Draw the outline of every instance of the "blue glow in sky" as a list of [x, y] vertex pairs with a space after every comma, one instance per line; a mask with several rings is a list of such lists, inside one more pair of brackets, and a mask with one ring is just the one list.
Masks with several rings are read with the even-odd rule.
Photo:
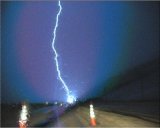
[[[62, 4], [63, 8], [59, 23], [59, 27], [57, 31], [56, 48], [59, 54], [59, 62], [63, 77], [69, 87], [75, 96], [82, 99], [96, 96], [103, 87], [103, 82], [118, 74], [136, 66], [159, 57], [159, 5], [155, 2], [125, 2], [91, 1], [75, 2], [63, 1]], [[57, 74], [53, 58], [53, 51], [51, 46], [53, 30], [55, 23], [58, 7], [56, 1], [42, 2], [21, 1], [17, 2], [16, 1], [8, 2], [3, 1], [2, 4], [2, 71], [2, 101], [5, 102], [27, 100], [34, 102], [61, 100], [66, 100], [66, 95], [60, 84], [61, 84], [57, 78]]]

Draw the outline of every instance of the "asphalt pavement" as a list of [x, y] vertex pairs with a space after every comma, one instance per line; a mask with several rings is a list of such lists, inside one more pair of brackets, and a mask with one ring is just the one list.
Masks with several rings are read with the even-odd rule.
[[[109, 112], [98, 110], [94, 110], [96, 117], [96, 121], [97, 127], [159, 127], [159, 124], [148, 121], [135, 117], [123, 115], [111, 112]], [[89, 106], [87, 107], [78, 107], [71, 111], [66, 113], [59, 118], [58, 120], [51, 122], [47, 125], [49, 126], [56, 127], [89, 127], [91, 126], [90, 121], [90, 113]]]

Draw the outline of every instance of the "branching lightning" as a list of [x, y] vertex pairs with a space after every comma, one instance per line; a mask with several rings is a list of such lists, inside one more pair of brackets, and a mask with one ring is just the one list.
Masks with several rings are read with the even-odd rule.
[[62, 84], [63, 87], [67, 95], [67, 102], [72, 103], [77, 100], [76, 99], [75, 97], [71, 95], [71, 92], [68, 87], [66, 83], [63, 79], [61, 75], [61, 71], [60, 71], [58, 59], [58, 55], [57, 51], [55, 47], [56, 33], [58, 27], [59, 17], [61, 13], [62, 9], [61, 3], [60, 0], [58, 2], [59, 10], [56, 16], [56, 22], [53, 33], [52, 48], [54, 52], [55, 56], [54, 58], [56, 66], [56, 69], [58, 74], [58, 78]]

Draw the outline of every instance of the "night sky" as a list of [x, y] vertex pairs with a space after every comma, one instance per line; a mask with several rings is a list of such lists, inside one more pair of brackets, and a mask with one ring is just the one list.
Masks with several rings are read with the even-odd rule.
[[[55, 44], [59, 55], [59, 62], [62, 75], [69, 88], [77, 98], [83, 99], [97, 96], [104, 86], [102, 83], [110, 78], [136, 66], [158, 58], [159, 54], [159, 7], [158, 2], [126, 2], [90, 1], [76, 2], [62, 1], [62, 12], [59, 21], [59, 26], [57, 30], [57, 36]], [[1, 52], [1, 80], [2, 102], [15, 102], [23, 100], [27, 100], [31, 102], [39, 102], [59, 100], [66, 101], [66, 94], [57, 78], [57, 74], [54, 59], [54, 53], [51, 46], [53, 35], [53, 31], [58, 10], [58, 6], [56, 1], [42, 2], [27, 2], [23, 1], [15, 2], [7, 2], [3, 1], [1, 7], [1, 23], [2, 37]]]

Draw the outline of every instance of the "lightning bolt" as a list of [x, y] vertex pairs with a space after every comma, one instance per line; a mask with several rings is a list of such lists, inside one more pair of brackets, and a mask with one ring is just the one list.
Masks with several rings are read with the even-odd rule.
[[66, 93], [67, 97], [67, 102], [72, 103], [75, 101], [76, 101], [76, 99], [72, 94], [71, 96], [71, 92], [68, 87], [65, 81], [63, 80], [59, 66], [58, 58], [58, 54], [56, 48], [55, 47], [56, 33], [58, 27], [59, 19], [60, 13], [61, 15], [62, 8], [60, 0], [58, 2], [58, 4], [59, 10], [56, 16], [56, 22], [53, 33], [52, 48], [54, 52], [55, 56], [54, 58], [56, 66], [56, 70], [58, 75], [58, 78], [62, 84], [63, 87]]

